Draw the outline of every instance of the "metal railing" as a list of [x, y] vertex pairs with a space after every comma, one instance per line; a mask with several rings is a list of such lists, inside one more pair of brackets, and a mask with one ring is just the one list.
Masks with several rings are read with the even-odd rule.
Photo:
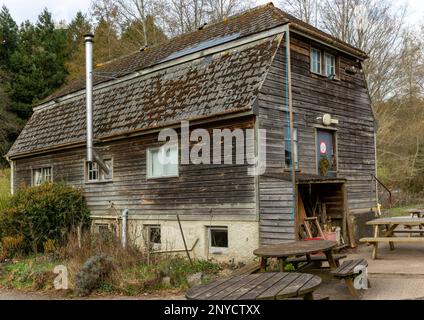
[[389, 195], [389, 199], [390, 207], [392, 206], [392, 193], [390, 189], [380, 180], [374, 175], [372, 175], [373, 177], [380, 186], [385, 190], [386, 190]]

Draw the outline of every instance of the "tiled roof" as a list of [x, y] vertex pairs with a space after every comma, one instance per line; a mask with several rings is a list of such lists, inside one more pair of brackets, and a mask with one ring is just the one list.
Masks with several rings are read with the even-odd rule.
[[[185, 34], [175, 38], [171, 39], [166, 42], [143, 51], [134, 53], [110, 62], [95, 69], [100, 72], [113, 73], [115, 76], [120, 77], [146, 68], [171, 58], [176, 54], [214, 40], [218, 39], [230, 41], [236, 38], [242, 38], [260, 32], [265, 31], [290, 22], [294, 30], [301, 31], [357, 56], [367, 58], [365, 53], [306, 23], [277, 8], [271, 3], [270, 3], [234, 16], [224, 21], [212, 24], [200, 30]], [[45, 99], [42, 103], [50, 101], [62, 96], [81, 90], [85, 88], [85, 77], [81, 77], [56, 92], [52, 95]], [[108, 81], [107, 77], [99, 75], [94, 75], [94, 84], [97, 84]]]
[[[290, 23], [293, 30], [297, 30], [339, 48], [356, 56], [366, 58], [365, 53], [346, 44], [327, 34], [300, 21], [270, 4], [267, 4], [208, 26], [200, 30], [183, 35], [151, 48], [118, 59], [96, 68], [94, 75], [94, 133], [96, 139], [164, 126], [184, 120], [209, 117], [222, 114], [250, 109], [262, 82], [265, 78], [277, 48], [277, 40], [273, 38], [255, 44], [232, 50], [226, 55], [219, 54], [171, 67], [100, 89], [98, 85], [110, 81], [104, 74], [111, 75], [119, 79], [125, 76], [204, 49], [243, 38]], [[8, 156], [21, 155], [69, 144], [85, 142], [85, 76], [64, 87], [41, 103], [10, 150]], [[66, 95], [78, 93], [75, 97], [63, 99]]]
[[[98, 139], [175, 124], [183, 120], [191, 120], [250, 110], [269, 69], [281, 40], [281, 36], [274, 36], [239, 47], [178, 65], [94, 91], [94, 137]], [[37, 109], [8, 153], [9, 157], [47, 150], [59, 146], [84, 142], [86, 137], [85, 94], [57, 103], [53, 106]]]

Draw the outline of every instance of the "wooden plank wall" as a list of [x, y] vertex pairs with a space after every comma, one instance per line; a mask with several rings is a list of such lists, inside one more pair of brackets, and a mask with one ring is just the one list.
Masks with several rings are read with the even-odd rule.
[[281, 47], [269, 71], [267, 78], [262, 87], [258, 98], [259, 114], [258, 112], [259, 126], [262, 129], [266, 129], [267, 147], [267, 168], [265, 176], [259, 176], [259, 186], [260, 202], [259, 206], [260, 216], [260, 238], [261, 244], [270, 244], [293, 240], [295, 239], [293, 196], [293, 190], [291, 182], [277, 178], [279, 174], [285, 165], [284, 132], [284, 128], [288, 125], [285, 109], [286, 90], [285, 86], [286, 80], [284, 51]]
[[[348, 207], [350, 211], [368, 210], [376, 205], [375, 186], [371, 176], [375, 173], [374, 120], [363, 74], [349, 75], [344, 70], [350, 65], [360, 66], [352, 57], [340, 56], [340, 81], [334, 81], [310, 74], [310, 41], [291, 33], [292, 82], [294, 125], [298, 130], [299, 170], [303, 173], [317, 174], [316, 156], [315, 127], [321, 124], [317, 118], [328, 112], [341, 123], [333, 128], [337, 130], [338, 168], [338, 176], [347, 179]], [[267, 172], [271, 174], [284, 168], [284, 129], [288, 124], [286, 111], [285, 79], [286, 69], [285, 48], [283, 44], [279, 50], [260, 93], [258, 101], [259, 109], [259, 127], [267, 130]], [[267, 244], [294, 238], [294, 229], [289, 227], [293, 222], [290, 209], [293, 204], [292, 188], [289, 181], [283, 181], [266, 177], [260, 177], [259, 190], [260, 194], [261, 242]], [[272, 202], [270, 199], [280, 199]], [[337, 53], [327, 49], [331, 53]]]
[[[113, 183], [85, 183], [84, 174], [85, 148], [58, 152], [16, 161], [16, 185], [31, 184], [31, 167], [53, 166], [54, 181], [65, 181], [79, 187], [84, 187], [89, 206], [94, 216], [115, 215], [124, 208], [130, 208], [130, 214], [140, 216], [144, 219], [158, 220], [165, 219], [175, 219], [175, 214], [180, 214], [182, 219], [191, 220], [218, 220], [257, 221], [256, 194], [255, 177], [247, 175], [248, 165], [179, 165], [180, 173], [178, 178], [155, 179], [151, 180], [146, 178], [146, 148], [154, 146], [161, 146], [162, 142], [158, 143], [158, 133], [108, 143], [99, 148], [99, 152], [105, 157], [113, 157]], [[232, 129], [237, 128], [254, 128], [254, 117], [251, 116], [203, 126], [205, 129], [224, 128]], [[112, 202], [116, 210], [109, 208]]]
[[354, 59], [314, 44], [313, 46], [339, 56], [339, 69], [340, 75], [339, 80], [334, 81], [323, 77], [312, 75], [310, 71], [310, 55], [311, 41], [292, 34], [293, 106], [295, 113], [295, 126], [299, 128], [299, 159], [301, 172], [316, 173], [315, 125], [319, 124], [318, 117], [328, 112], [334, 118], [339, 120], [339, 124], [334, 127], [337, 131], [338, 177], [347, 178], [348, 200], [349, 211], [357, 211], [368, 210], [376, 206], [375, 183], [372, 177], [375, 173], [375, 150], [374, 141], [375, 123], [364, 75], [359, 72], [354, 75], [347, 74], [346, 69], [351, 66], [355, 66], [359, 71], [360, 64]]

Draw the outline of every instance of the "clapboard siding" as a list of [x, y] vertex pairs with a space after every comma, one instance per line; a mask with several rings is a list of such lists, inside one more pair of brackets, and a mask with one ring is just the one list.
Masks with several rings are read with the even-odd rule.
[[[85, 153], [85, 148], [56, 152], [16, 161], [16, 185], [31, 184], [31, 169], [44, 166], [53, 166], [54, 181], [65, 181], [78, 187], [83, 187], [87, 201], [93, 216], [115, 215], [124, 208], [129, 208], [130, 214], [156, 220], [174, 218], [176, 214], [180, 214], [182, 219], [199, 220], [204, 220], [208, 221], [212, 219], [257, 221], [256, 200], [257, 196], [255, 178], [247, 174], [248, 165], [179, 165], [179, 178], [153, 179], [146, 179], [146, 148], [161, 145], [158, 141], [158, 134], [151, 134], [102, 144], [97, 150], [105, 157], [113, 157], [113, 182], [107, 183], [85, 183], [84, 171]], [[202, 127], [209, 130], [223, 128], [232, 129], [236, 128], [249, 129], [254, 128], [254, 117], [246, 117], [227, 121], [211, 123]], [[233, 143], [233, 154], [235, 150], [235, 143]], [[111, 209], [112, 202], [115, 209]]]
[[[336, 54], [339, 58], [340, 73], [339, 80], [333, 81], [310, 73], [310, 55], [311, 41], [291, 33], [292, 85], [294, 124], [298, 131], [299, 169], [301, 173], [317, 174], [316, 153], [316, 126], [320, 124], [317, 118], [327, 112], [341, 122], [333, 128], [337, 129], [338, 176], [347, 179], [348, 203], [349, 210], [368, 210], [376, 205], [375, 184], [372, 177], [375, 173], [375, 153], [374, 136], [375, 124], [365, 80], [363, 74], [350, 75], [345, 72], [346, 68], [353, 65], [359, 68], [359, 64], [354, 59], [326, 48], [331, 53]], [[289, 125], [287, 112], [286, 85], [286, 66], [285, 47], [283, 44], [279, 49], [258, 97], [259, 107], [259, 127], [267, 130], [267, 172], [271, 172], [284, 168], [284, 128]], [[293, 225], [292, 213], [293, 195], [290, 182], [260, 176], [259, 190], [261, 243], [266, 244], [294, 238], [294, 229], [287, 226], [288, 221]], [[267, 196], [270, 189], [280, 201], [272, 201]], [[266, 190], [265, 185], [271, 188]]]
[[[374, 174], [375, 174], [375, 147], [374, 143], [375, 127], [375, 122], [364, 76], [360, 71], [354, 75], [346, 74], [346, 67], [355, 66], [359, 71], [360, 65], [354, 59], [339, 53], [339, 80], [333, 81], [320, 76], [311, 75], [310, 70], [309, 56], [311, 41], [305, 39], [294, 35], [292, 43], [292, 80], [293, 104], [295, 123], [299, 131], [299, 159], [301, 172], [316, 173], [315, 131], [314, 126], [319, 124], [316, 118], [328, 112], [335, 118], [339, 120], [339, 124], [334, 127], [337, 131], [338, 176], [348, 179], [347, 186], [349, 210], [368, 210], [376, 205]], [[334, 53], [327, 48], [320, 48]]]

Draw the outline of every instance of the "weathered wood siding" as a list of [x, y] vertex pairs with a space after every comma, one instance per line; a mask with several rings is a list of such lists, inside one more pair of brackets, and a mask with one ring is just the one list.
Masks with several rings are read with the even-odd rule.
[[[53, 153], [17, 160], [16, 164], [15, 185], [31, 184], [31, 168], [53, 166], [54, 181], [65, 181], [79, 187], [83, 187], [93, 216], [115, 215], [125, 208], [129, 208], [131, 215], [136, 215], [140, 218], [153, 220], [174, 219], [176, 214], [180, 214], [182, 219], [211, 221], [216, 220], [257, 221], [256, 196], [257, 198], [255, 177], [247, 175], [248, 165], [179, 165], [179, 177], [175, 178], [153, 179], [146, 179], [146, 151], [148, 147], [161, 146], [163, 142], [158, 142], [158, 134], [151, 134], [102, 144], [97, 150], [106, 158], [113, 157], [113, 182], [85, 183], [84, 168], [86, 150], [82, 148]], [[254, 128], [254, 118], [253, 116], [200, 126], [206, 129], [214, 129]], [[112, 202], [115, 209], [110, 208]]]
[[281, 47], [269, 71], [267, 78], [262, 87], [258, 99], [258, 118], [260, 129], [266, 129], [266, 147], [267, 151], [266, 160], [267, 167], [266, 174], [259, 177], [259, 185], [260, 237], [261, 244], [272, 244], [295, 239], [294, 214], [294, 195], [291, 182], [276, 177], [275, 173], [281, 171], [285, 164], [284, 130], [288, 123], [288, 118], [286, 96], [287, 91], [286, 84], [286, 64], [284, 48]]
[[339, 120], [339, 124], [332, 127], [336, 130], [338, 165], [338, 177], [347, 178], [348, 202], [350, 211], [368, 210], [376, 206], [375, 183], [372, 178], [375, 173], [375, 147], [374, 143], [375, 125], [371, 104], [364, 75], [360, 72], [354, 75], [347, 74], [346, 69], [351, 66], [355, 66], [359, 70], [361, 65], [354, 59], [315, 44], [313, 46], [334, 54], [339, 57], [339, 80], [330, 80], [325, 77], [310, 74], [310, 57], [311, 41], [297, 36], [292, 36], [292, 78], [293, 106], [295, 114], [295, 124], [299, 132], [299, 164], [301, 172], [317, 174], [315, 126], [321, 124], [317, 118], [328, 112], [334, 118]]
[[[294, 126], [298, 131], [299, 169], [301, 173], [317, 174], [316, 129], [320, 124], [318, 117], [328, 113], [341, 122], [333, 128], [337, 130], [338, 177], [347, 178], [348, 206], [350, 211], [368, 210], [376, 205], [375, 184], [372, 177], [375, 173], [374, 119], [363, 73], [350, 75], [345, 72], [346, 68], [353, 65], [359, 68], [359, 64], [354, 59], [326, 48], [327, 52], [335, 54], [339, 57], [340, 79], [335, 81], [310, 73], [310, 56], [311, 41], [291, 33], [292, 85], [294, 120]], [[285, 48], [283, 44], [279, 50], [259, 95], [259, 128], [267, 130], [267, 172], [271, 173], [285, 167], [284, 158], [284, 128], [288, 125], [286, 91], [286, 67]], [[260, 198], [260, 211], [261, 239], [262, 243], [271, 243], [280, 240], [292, 239], [294, 235], [294, 228], [289, 228], [293, 223], [291, 208], [293, 204], [293, 193], [290, 182], [265, 176], [260, 178], [259, 188]], [[314, 47], [323, 48], [314, 44]]]

